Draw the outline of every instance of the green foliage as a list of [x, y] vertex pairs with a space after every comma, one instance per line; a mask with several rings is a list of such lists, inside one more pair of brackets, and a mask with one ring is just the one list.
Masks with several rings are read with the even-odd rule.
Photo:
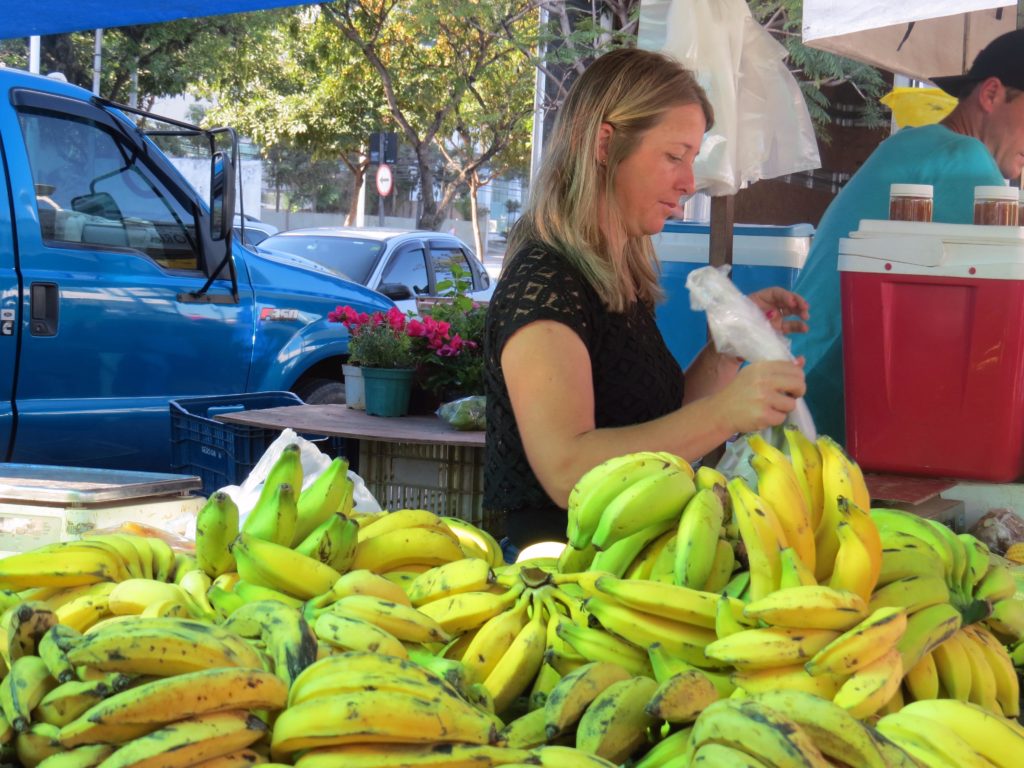
[[881, 127], [887, 123], [888, 114], [878, 101], [888, 91], [888, 84], [880, 71], [868, 65], [805, 46], [801, 43], [802, 0], [748, 0], [752, 15], [781, 43], [788, 53], [787, 64], [799, 83], [819, 140], [828, 141], [827, 128], [835, 118], [828, 111], [832, 104], [821, 88], [849, 84], [862, 98], [861, 110], [853, 116], [868, 127]]

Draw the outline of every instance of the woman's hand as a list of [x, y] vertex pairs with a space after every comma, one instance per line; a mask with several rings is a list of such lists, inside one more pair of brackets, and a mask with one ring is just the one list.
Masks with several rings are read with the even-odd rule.
[[[764, 311], [766, 316], [776, 330], [784, 334], [795, 333], [803, 333], [808, 330], [809, 306], [807, 302], [797, 294], [780, 287], [770, 287], [753, 292], [748, 297]], [[786, 319], [795, 317], [799, 319]]]
[[766, 361], [749, 364], [739, 371], [734, 380], [713, 396], [716, 411], [722, 416], [729, 429], [736, 433], [757, 431], [769, 426], [781, 425], [789, 413], [795, 408], [797, 399], [806, 391], [802, 360], [794, 361]]

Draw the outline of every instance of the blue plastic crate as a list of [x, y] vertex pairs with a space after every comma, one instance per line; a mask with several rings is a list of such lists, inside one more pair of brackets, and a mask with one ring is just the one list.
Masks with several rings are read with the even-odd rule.
[[[244, 410], [253, 410], [305, 404], [296, 394], [285, 391], [248, 393], [182, 398], [170, 401], [172, 469], [175, 473], [197, 475], [202, 479], [202, 493], [207, 496], [224, 486], [241, 484], [269, 446], [280, 435], [280, 430], [219, 422], [213, 418], [216, 414]], [[321, 450], [332, 455], [339, 455], [343, 442], [342, 438], [321, 438]]]

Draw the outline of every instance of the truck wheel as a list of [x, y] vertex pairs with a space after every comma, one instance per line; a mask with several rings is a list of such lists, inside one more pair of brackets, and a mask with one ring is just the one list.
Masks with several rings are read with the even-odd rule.
[[313, 378], [301, 382], [294, 388], [294, 392], [307, 404], [346, 403], [344, 383], [335, 380], [320, 378]]

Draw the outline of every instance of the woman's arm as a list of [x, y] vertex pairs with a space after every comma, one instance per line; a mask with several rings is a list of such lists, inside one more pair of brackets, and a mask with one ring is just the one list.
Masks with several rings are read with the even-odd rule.
[[751, 431], [782, 422], [804, 390], [801, 366], [788, 362], [758, 363], [736, 372], [736, 360], [730, 361], [717, 388], [708, 384], [708, 395], [660, 418], [633, 426], [597, 429], [595, 425], [591, 362], [585, 344], [569, 327], [553, 321], [540, 321], [524, 326], [509, 339], [502, 352], [501, 365], [527, 458], [541, 485], [556, 503], [565, 507], [571, 488], [586, 471], [613, 456], [641, 450], [667, 450], [694, 461], [739, 431]]

